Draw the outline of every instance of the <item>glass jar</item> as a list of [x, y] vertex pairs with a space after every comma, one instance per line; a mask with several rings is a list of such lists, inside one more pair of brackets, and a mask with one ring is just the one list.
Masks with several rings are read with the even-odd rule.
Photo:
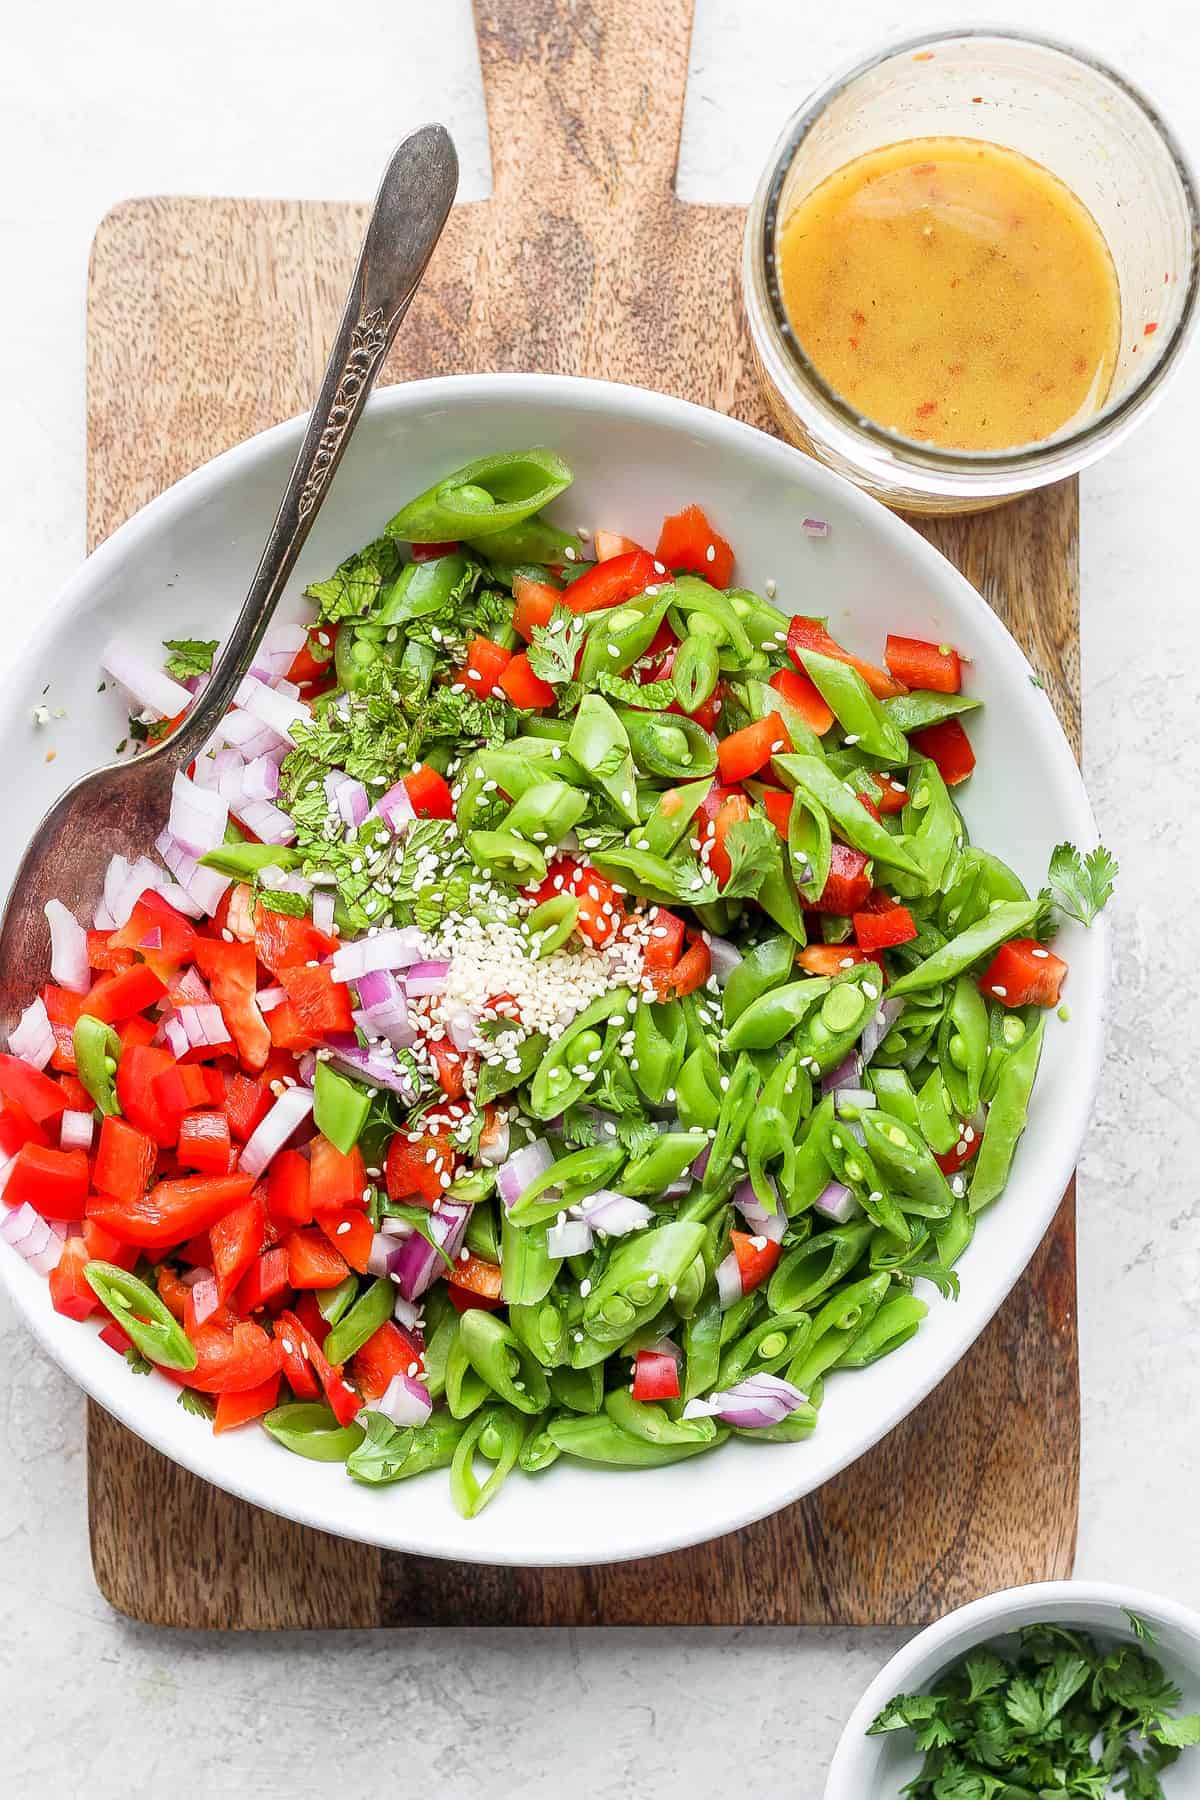
[[[893, 507], [923, 513], [981, 510], [1076, 473], [1123, 439], [1161, 394], [1194, 323], [1200, 271], [1200, 211], [1194, 179], [1175, 137], [1147, 100], [1120, 76], [1080, 51], [1015, 32], [958, 30], [921, 37], [887, 48], [830, 81], [787, 123], [749, 210], [743, 253], [743, 288], [755, 359], [768, 402], [785, 436]], [[779, 231], [796, 204], [835, 171], [854, 159], [902, 140], [927, 137], [975, 138], [1008, 147], [1045, 166], [1087, 206], [1109, 245], [1120, 288], [1122, 348], [1101, 410], [1036, 443], [995, 451], [951, 450], [906, 437], [861, 415], [817, 370], [794, 333], [783, 306], [777, 264]]]

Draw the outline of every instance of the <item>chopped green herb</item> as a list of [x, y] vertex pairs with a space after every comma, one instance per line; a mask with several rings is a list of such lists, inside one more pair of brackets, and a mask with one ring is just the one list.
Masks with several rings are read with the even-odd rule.
[[185, 640], [164, 640], [164, 648], [170, 652], [165, 665], [167, 673], [179, 681], [210, 673], [214, 655], [220, 640]]

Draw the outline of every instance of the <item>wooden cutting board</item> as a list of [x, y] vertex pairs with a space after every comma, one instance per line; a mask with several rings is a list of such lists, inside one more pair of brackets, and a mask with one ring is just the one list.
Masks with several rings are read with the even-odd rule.
[[[91, 1543], [97, 1584], [117, 1609], [152, 1624], [236, 1629], [441, 1624], [918, 1624], [989, 1589], [1070, 1573], [1077, 1522], [1079, 1442], [1074, 1207], [1070, 1191], [1028, 1272], [978, 1343], [919, 1410], [850, 1470], [780, 1515], [710, 1545], [644, 1563], [566, 1570], [498, 1570], [385, 1553], [306, 1530], [241, 1503], [161, 1458], [93, 1404], [88, 1416]], [[741, 209], [681, 204], [672, 191], [688, 61], [692, 0], [475, 0], [495, 173], [492, 199], [457, 207], [383, 379], [475, 370], [540, 370], [609, 378], [678, 394], [771, 429], [753, 378], [737, 289]], [[306, 406], [315, 392], [365, 220], [362, 207], [163, 197], [126, 203], [103, 220], [92, 251], [88, 318], [88, 528], [90, 546], [198, 463]], [[1039, 668], [1077, 752], [1079, 741], [1077, 490], [1072, 482], [992, 513], [920, 526], [982, 591]]]

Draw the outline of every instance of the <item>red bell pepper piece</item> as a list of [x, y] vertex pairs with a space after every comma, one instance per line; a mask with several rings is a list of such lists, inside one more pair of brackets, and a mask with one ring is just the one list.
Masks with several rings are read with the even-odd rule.
[[730, 1234], [731, 1244], [741, 1277], [743, 1294], [749, 1293], [770, 1275], [779, 1261], [781, 1250], [780, 1244], [770, 1239], [756, 1238], [734, 1229]]
[[82, 1232], [89, 1259], [110, 1262], [127, 1270], [132, 1270], [138, 1260], [139, 1252], [136, 1246], [128, 1245], [96, 1220], [85, 1217], [82, 1226]]
[[782, 838], [786, 841], [789, 835], [791, 814], [793, 805], [793, 795], [789, 792], [772, 788], [764, 788], [758, 797], [770, 822]]
[[109, 973], [132, 967], [136, 959], [132, 950], [125, 950], [112, 944], [113, 932], [92, 929], [86, 932], [88, 964], [93, 970]]
[[145, 1193], [153, 1177], [157, 1154], [156, 1144], [151, 1137], [122, 1118], [107, 1115], [102, 1122], [92, 1176], [93, 1185], [100, 1192], [127, 1203], [133, 1203]]
[[390, 1320], [383, 1323], [354, 1356], [352, 1363], [354, 1379], [365, 1401], [380, 1399], [395, 1375], [408, 1373], [415, 1363], [417, 1375], [423, 1371], [423, 1344], [419, 1337], [411, 1336], [395, 1322]]
[[360, 1398], [344, 1377], [340, 1365], [332, 1365], [325, 1356], [322, 1345], [293, 1310], [280, 1312], [278, 1330], [280, 1336], [286, 1335], [294, 1350], [314, 1372], [329, 1404], [340, 1424], [347, 1424], [354, 1418], [361, 1404]]
[[226, 1092], [225, 1079], [219, 1070], [200, 1064], [182, 1064], [173, 1066], [152, 1078], [152, 1090], [161, 1107], [170, 1114], [182, 1116], [186, 1112], [202, 1108], [224, 1107]]
[[961, 663], [958, 653], [950, 646], [889, 634], [885, 645], [885, 664], [895, 679], [911, 688], [958, 694], [961, 686]]
[[655, 560], [646, 551], [636, 548], [596, 563], [568, 585], [558, 599], [574, 614], [583, 615], [613, 607], [635, 597], [664, 577], [655, 569]]
[[526, 652], [518, 652], [508, 663], [500, 677], [497, 685], [515, 707], [521, 710], [537, 710], [551, 705], [555, 698], [555, 689], [534, 673]]
[[627, 536], [600, 528], [593, 533], [593, 550], [596, 561], [600, 563], [641, 550], [641, 546]]
[[587, 864], [581, 864], [566, 856], [554, 858], [548, 865], [546, 877], [534, 891], [533, 898], [539, 904], [564, 892], [576, 897], [578, 904], [576, 930], [585, 940], [598, 947], [605, 945], [617, 934], [623, 914], [615, 888]]
[[656, 554], [659, 561], [669, 570], [697, 573], [718, 588], [727, 588], [733, 572], [734, 555], [729, 543], [716, 532], [699, 506], [692, 504], [679, 513], [666, 517], [659, 537]]
[[254, 949], [258, 960], [275, 975], [281, 968], [329, 959], [338, 947], [338, 940], [322, 932], [307, 918], [298, 918], [260, 905], [254, 909]]
[[459, 675], [465, 686], [482, 699], [494, 694], [500, 679], [512, 658], [513, 653], [486, 637], [477, 635], [468, 643], [465, 662]]
[[643, 956], [643, 974], [652, 977], [665, 973], [673, 968], [684, 951], [685, 921], [665, 907], [656, 906], [651, 914], [649, 926], [649, 938]]
[[214, 1435], [233, 1429], [257, 1419], [274, 1408], [277, 1402], [281, 1376], [277, 1371], [258, 1386], [238, 1392], [221, 1392], [217, 1397], [213, 1428]]
[[919, 934], [911, 913], [906, 907], [896, 904], [880, 910], [857, 911], [852, 915], [858, 947], [865, 952], [877, 951], [912, 941]]
[[632, 1392], [634, 1400], [649, 1402], [679, 1399], [681, 1394], [678, 1362], [671, 1353], [645, 1349], [636, 1353]]
[[270, 1010], [266, 1017], [273, 1050], [290, 1052], [295, 1055], [300, 1055], [319, 1046], [321, 1039], [306, 1030], [302, 1024], [297, 1008], [287, 1000]]
[[318, 621], [307, 628], [306, 641], [297, 652], [288, 671], [288, 679], [300, 686], [323, 681], [330, 672], [334, 654], [333, 639], [334, 634], [329, 625]]
[[465, 1092], [465, 1080], [466, 1062], [464, 1055], [445, 1039], [431, 1039], [426, 1046], [434, 1063], [437, 1079], [442, 1092], [450, 1099], [461, 1099]]
[[67, 1101], [60, 1084], [13, 1055], [0, 1053], [0, 1093], [6, 1101], [21, 1109], [37, 1126], [42, 1127], [54, 1120], [67, 1108]]
[[283, 1355], [281, 1345], [252, 1321], [238, 1321], [230, 1328], [209, 1321], [188, 1333], [198, 1356], [197, 1365], [191, 1372], [167, 1371], [179, 1384], [209, 1393], [243, 1393], [261, 1386], [282, 1369]]
[[512, 627], [526, 642], [530, 642], [535, 628], [544, 627], [549, 624], [556, 606], [565, 603], [565, 596], [561, 590], [548, 583], [544, 583], [518, 576], [513, 581], [514, 610]]
[[454, 802], [449, 785], [442, 774], [429, 764], [421, 763], [402, 779], [410, 801], [418, 819], [439, 819], [448, 820], [454, 818]]
[[109, 947], [138, 953], [154, 967], [177, 965], [192, 961], [197, 932], [193, 924], [154, 889], [147, 889], [136, 902], [126, 924], [111, 934]]
[[289, 1282], [296, 1289], [323, 1289], [337, 1286], [350, 1273], [346, 1261], [333, 1247], [321, 1231], [309, 1228], [293, 1231], [285, 1240], [289, 1263]]
[[[316, 1371], [308, 1352], [308, 1345], [315, 1344], [318, 1350], [328, 1328], [313, 1305], [314, 1322], [318, 1321], [325, 1328], [319, 1335], [293, 1311], [284, 1309], [279, 1313], [275, 1327], [275, 1341], [281, 1345], [283, 1374], [296, 1400], [316, 1400], [320, 1398], [321, 1390]], [[312, 1300], [312, 1294], [301, 1294], [297, 1306]]]
[[835, 944], [810, 944], [803, 948], [796, 957], [797, 965], [808, 974], [825, 977], [833, 977], [856, 965], [873, 959], [883, 972], [882, 958], [877, 953], [870, 955], [850, 943]]
[[699, 832], [702, 843], [712, 845], [706, 861], [721, 885], [727, 882], [732, 872], [732, 863], [726, 844], [729, 833], [735, 824], [750, 818], [751, 806], [748, 797], [739, 791], [715, 784], [698, 809]]
[[65, 1240], [59, 1262], [49, 1276], [50, 1297], [54, 1310], [76, 1320], [86, 1319], [99, 1305], [98, 1299], [83, 1274], [84, 1267], [91, 1259], [83, 1237], [75, 1236]]
[[352, 1004], [348, 986], [334, 980], [330, 965], [322, 964], [315, 967], [289, 967], [279, 971], [278, 980], [287, 992], [302, 1030], [318, 1038], [340, 1032], [353, 1032]]
[[163, 998], [167, 992], [165, 984], [149, 965], [142, 963], [102, 977], [96, 982], [84, 1000], [82, 1011], [106, 1023], [121, 1021], [143, 1012]]
[[87, 1200], [86, 1213], [126, 1242], [161, 1252], [209, 1228], [230, 1209], [250, 1196], [255, 1179], [247, 1175], [227, 1175], [218, 1177], [191, 1176], [161, 1181], [146, 1195], [130, 1203], [102, 1195], [90, 1195]]
[[466, 1290], [489, 1301], [499, 1302], [501, 1298], [501, 1266], [468, 1252], [464, 1256], [461, 1252], [452, 1271], [447, 1278], [451, 1286]]
[[171, 1112], [163, 1105], [155, 1085], [156, 1078], [176, 1068], [175, 1060], [167, 1050], [153, 1046], [132, 1045], [122, 1050], [116, 1073], [116, 1092], [124, 1117], [162, 1146], [172, 1146], [177, 1140], [179, 1115]]
[[1013, 1008], [1036, 1004], [1045, 1007], [1058, 1006], [1063, 982], [1068, 972], [1068, 964], [1032, 938], [1019, 938], [1002, 945], [989, 966], [979, 978], [978, 985], [983, 993], [999, 1000], [1008, 1007]]
[[309, 1199], [314, 1214], [356, 1208], [361, 1211], [368, 1199], [364, 1162], [357, 1145], [346, 1155], [320, 1134], [313, 1138], [309, 1147]]
[[239, 1071], [225, 1073], [224, 1108], [232, 1136], [245, 1143], [274, 1104], [275, 1098], [266, 1082], [257, 1080]]
[[657, 999], [662, 1002], [682, 998], [702, 987], [711, 975], [711, 953], [708, 945], [702, 936], [694, 935], [693, 940], [686, 951], [670, 969], [651, 974], [649, 978]]
[[902, 811], [909, 799], [909, 793], [902, 783], [893, 776], [872, 771], [872, 778], [879, 790], [878, 794], [874, 797], [878, 812], [882, 815], [893, 815]]
[[268, 1304], [289, 1289], [289, 1260], [286, 1246], [279, 1244], [263, 1250], [246, 1272], [238, 1285], [234, 1299], [235, 1308], [239, 1313], [246, 1315]]
[[87, 1155], [81, 1150], [58, 1150], [27, 1142], [18, 1151], [9, 1171], [3, 1198], [10, 1208], [27, 1203], [46, 1219], [68, 1221], [80, 1219], [83, 1215], [89, 1184]]
[[720, 779], [730, 785], [742, 782], [762, 769], [774, 755], [791, 752], [792, 746], [782, 718], [778, 712], [773, 712], [728, 736], [718, 744], [718, 763]]
[[48, 983], [41, 991], [41, 998], [50, 1023], [54, 1039], [54, 1048], [51, 1059], [51, 1067], [60, 1072], [73, 1073], [76, 1068], [74, 1045], [74, 1027], [83, 1007], [83, 996]]
[[948, 1153], [935, 1155], [935, 1160], [940, 1170], [948, 1179], [957, 1173], [977, 1154], [981, 1141], [981, 1135], [968, 1125], [964, 1125], [962, 1132], [956, 1144]]
[[[25, 1143], [49, 1144], [48, 1134], [21, 1107], [10, 1101], [5, 1101], [0, 1107], [0, 1148], [6, 1156], [14, 1156]], [[84, 1106], [75, 1110], [91, 1110], [92, 1103], [89, 1095]]]
[[217, 1278], [219, 1299], [225, 1302], [263, 1249], [266, 1231], [266, 1215], [262, 1200], [252, 1193], [249, 1198], [234, 1206], [211, 1225], [209, 1230], [213, 1271]]
[[232, 1145], [228, 1120], [223, 1112], [214, 1110], [198, 1110], [185, 1113], [181, 1120], [178, 1140], [177, 1157], [180, 1166], [203, 1173], [217, 1175], [229, 1172]]
[[[133, 1045], [141, 1046], [150, 1045], [158, 1034], [155, 1021], [142, 1015], [135, 1015], [117, 1027], [118, 1034], [123, 1049]], [[218, 1054], [216, 1046], [211, 1048], [202, 1046], [187, 1052], [189, 1056], [208, 1057]]]
[[950, 718], [911, 734], [910, 742], [919, 753], [933, 761], [947, 786], [953, 786], [966, 779], [973, 771], [976, 759], [966, 732], [957, 718]]
[[831, 637], [821, 620], [797, 614], [791, 621], [788, 631], [787, 648], [798, 669], [803, 669], [802, 650], [811, 650], [847, 664], [856, 670], [877, 698], [895, 697], [907, 691], [904, 685], [885, 671], [848, 652]]
[[315, 1223], [351, 1268], [359, 1273], [366, 1273], [375, 1237], [375, 1233], [369, 1216], [360, 1206], [336, 1211], [322, 1210], [316, 1217]]
[[833, 722], [834, 714], [810, 677], [803, 669], [784, 669], [779, 670], [771, 677], [770, 684], [790, 706], [795, 709], [818, 737], [828, 731]]
[[451, 541], [416, 543], [410, 544], [410, 560], [419, 563], [435, 560], [458, 551], [461, 547], [460, 540]]
[[867, 872], [869, 860], [864, 854], [836, 841], [832, 845], [830, 871], [824, 887], [815, 907], [806, 906], [806, 910], [822, 911], [840, 916], [850, 916], [864, 907], [871, 890], [871, 882]]
[[309, 1193], [309, 1162], [298, 1150], [286, 1149], [275, 1155], [267, 1174], [267, 1210], [272, 1221], [282, 1229], [310, 1223], [314, 1216]]
[[501, 1299], [492, 1299], [475, 1293], [463, 1287], [457, 1286], [447, 1281], [447, 1296], [455, 1310], [461, 1315], [471, 1310], [497, 1311], [503, 1303]]
[[196, 964], [207, 981], [240, 1057], [248, 1069], [257, 1072], [267, 1063], [273, 1039], [256, 1001], [257, 963], [254, 945], [198, 936], [195, 947]]
[[[158, 1266], [156, 1274], [156, 1283], [159, 1296], [175, 1318], [181, 1321], [186, 1317], [188, 1296], [191, 1291], [168, 1262], [164, 1262]], [[85, 1222], [95, 1228], [94, 1220]]]
[[385, 1179], [389, 1197], [396, 1201], [421, 1201], [432, 1207], [450, 1183], [442, 1180], [443, 1175], [453, 1178], [454, 1153], [451, 1144], [444, 1135], [425, 1132], [412, 1142], [410, 1133], [401, 1130], [392, 1138], [385, 1161]]

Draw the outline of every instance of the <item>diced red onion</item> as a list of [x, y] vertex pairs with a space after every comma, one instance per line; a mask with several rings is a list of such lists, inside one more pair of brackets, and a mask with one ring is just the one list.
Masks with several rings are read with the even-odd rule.
[[331, 810], [337, 814], [345, 825], [356, 828], [366, 820], [370, 806], [369, 796], [364, 785], [341, 770], [331, 770], [324, 778], [324, 791]]
[[311, 1114], [313, 1107], [313, 1094], [309, 1088], [299, 1086], [285, 1090], [257, 1127], [243, 1149], [239, 1165], [242, 1171], [255, 1177], [260, 1175], [297, 1129]]
[[732, 942], [725, 938], [717, 935], [709, 935], [708, 944], [712, 965], [712, 973], [720, 988], [724, 987], [730, 976], [742, 960], [742, 954]]
[[312, 917], [315, 928], [327, 935], [332, 935], [335, 923], [336, 903], [336, 893], [334, 889], [326, 886], [317, 885], [313, 887], [312, 900]]
[[591, 1226], [584, 1220], [569, 1219], [549, 1226], [546, 1236], [547, 1250], [550, 1256], [567, 1258], [587, 1254], [593, 1246], [593, 1232]]
[[51, 974], [54, 981], [75, 994], [86, 994], [90, 988], [92, 976], [88, 960], [86, 932], [69, 909], [60, 900], [52, 899], [46, 903], [44, 910], [49, 924], [51, 937]]
[[264, 1015], [287, 1002], [287, 990], [278, 986], [272, 986], [259, 991], [256, 995], [256, 1003], [260, 1012]]
[[177, 1000], [194, 1005], [212, 1005], [212, 995], [199, 971], [192, 965], [180, 973], [174, 982], [173, 995]]
[[226, 745], [234, 748], [247, 760], [279, 751], [285, 753], [293, 747], [290, 739], [283, 739], [272, 729], [243, 709], [235, 708], [226, 714], [217, 725], [209, 742], [210, 748]]
[[203, 1324], [218, 1310], [220, 1303], [218, 1284], [213, 1271], [205, 1270], [200, 1279], [193, 1284], [191, 1289], [194, 1314], [197, 1324]]
[[750, 1180], [746, 1179], [739, 1184], [731, 1198], [754, 1234], [762, 1236], [773, 1242], [781, 1243], [787, 1227], [787, 1218], [777, 1201], [775, 1211], [770, 1213], [761, 1203]]
[[490, 1135], [488, 1141], [479, 1145], [479, 1161], [487, 1167], [496, 1167], [506, 1161], [509, 1154], [511, 1133], [507, 1120], [500, 1123]]
[[432, 1411], [432, 1402], [427, 1388], [421, 1380], [402, 1371], [393, 1377], [383, 1395], [375, 1404], [375, 1409], [384, 1414], [396, 1427], [419, 1427], [426, 1423]]
[[247, 829], [262, 842], [273, 845], [288, 845], [294, 842], [296, 835], [295, 823], [288, 814], [266, 799], [252, 802], [242, 807], [238, 816]]
[[219, 1006], [215, 1004], [188, 1004], [178, 1007], [175, 1017], [185, 1030], [190, 1046], [198, 1048], [222, 1045], [230, 1042], [229, 1033]]
[[717, 1266], [715, 1273], [717, 1285], [720, 1311], [728, 1310], [743, 1297], [743, 1288], [740, 1268], [735, 1253], [731, 1250]]
[[830, 527], [829, 522], [820, 518], [807, 517], [801, 521], [801, 528], [805, 535], [818, 538], [824, 538], [829, 535]]
[[[4, 1209], [0, 1222], [0, 1235], [41, 1275], [48, 1276], [57, 1265], [62, 1253], [62, 1241], [49, 1223], [26, 1202], [12, 1210]], [[7, 1173], [15, 1159], [10, 1159], [4, 1168]]]
[[255, 654], [251, 673], [272, 684], [286, 676], [297, 654], [306, 641], [307, 635], [303, 626], [298, 623], [273, 625], [264, 637]]
[[159, 1037], [177, 1061], [186, 1056], [191, 1047], [187, 1032], [183, 1024], [173, 1013], [161, 1022], [159, 1030]]
[[164, 830], [155, 841], [155, 848], [186, 894], [186, 911], [194, 907], [210, 915], [215, 912], [232, 880], [212, 869], [201, 867], [197, 859], [182, 848], [168, 831]]
[[379, 1233], [393, 1239], [404, 1239], [411, 1235], [414, 1228], [410, 1221], [384, 1214], [380, 1222]]
[[827, 1095], [845, 1087], [852, 1086], [858, 1081], [861, 1074], [862, 1062], [857, 1052], [851, 1052], [842, 1062], [823, 1076], [821, 1082], [822, 1095]]
[[692, 1164], [690, 1170], [691, 1178], [695, 1181], [702, 1181], [706, 1172], [712, 1149], [712, 1142], [710, 1139]]
[[253, 675], [246, 675], [235, 696], [236, 704], [273, 731], [281, 741], [292, 743], [291, 730], [293, 726], [311, 724], [311, 709], [301, 701], [287, 697], [268, 686]]
[[156, 926], [150, 929], [139, 939], [137, 948], [143, 950], [160, 951], [162, 947], [162, 927]]
[[[217, 785], [222, 796], [235, 812], [243, 813], [247, 805], [264, 800], [273, 801], [278, 797], [280, 782], [280, 764], [270, 755], [261, 755], [248, 762], [243, 762], [238, 757], [238, 766], [224, 771], [219, 776]], [[228, 755], [237, 756], [237, 751], [229, 751]]]
[[640, 1200], [612, 1190], [601, 1189], [586, 1198], [573, 1211], [579, 1215], [596, 1231], [602, 1231], [608, 1236], [622, 1236], [648, 1225], [653, 1216], [652, 1210]]
[[367, 1261], [367, 1272], [378, 1278], [385, 1276], [388, 1272], [388, 1259], [395, 1246], [394, 1239], [382, 1230], [375, 1232]]
[[117, 637], [107, 645], [100, 658], [101, 666], [123, 688], [139, 707], [153, 712], [163, 718], [170, 718], [187, 709], [192, 699], [188, 690], [150, 662], [139, 650], [123, 639]]
[[861, 1210], [858, 1202], [850, 1189], [840, 1182], [831, 1181], [813, 1203], [813, 1210], [838, 1223], [845, 1223], [858, 1216]]
[[510, 1210], [528, 1186], [551, 1169], [556, 1159], [546, 1138], [538, 1138], [520, 1149], [497, 1169], [497, 1191], [506, 1210]]
[[92, 1112], [67, 1110], [61, 1115], [60, 1126], [60, 1145], [64, 1150], [75, 1149], [90, 1150], [92, 1145], [94, 1124]]
[[856, 1111], [869, 1110], [875, 1107], [876, 1099], [873, 1090], [849, 1086], [837, 1088], [834, 1095], [834, 1108], [837, 1115], [844, 1118], [852, 1115]]
[[270, 892], [295, 894], [304, 899], [309, 897], [313, 885], [310, 879], [293, 870], [288, 870], [277, 864], [267, 864], [258, 873], [259, 884]]
[[410, 1047], [417, 1042], [419, 1033], [409, 1020], [401, 997], [395, 1008], [383, 1007], [376, 1009], [353, 1009], [352, 1016], [354, 1023], [372, 1041], [385, 1040], [396, 1048]]
[[443, 961], [414, 962], [404, 977], [404, 984], [410, 998], [438, 995], [444, 990], [450, 967], [449, 962]]
[[662, 1199], [669, 1201], [673, 1201], [685, 1198], [691, 1193], [693, 1184], [689, 1176], [685, 1175], [672, 1181], [662, 1192]]
[[43, 1070], [54, 1052], [55, 1040], [45, 1005], [39, 995], [23, 1012], [17, 1025], [9, 1035], [8, 1042], [11, 1053], [38, 1070]]
[[462, 1051], [468, 1050], [474, 1042], [478, 1024], [478, 1015], [466, 1006], [459, 1006], [449, 1010], [444, 1019], [447, 1034], [455, 1049]]
[[[419, 963], [425, 947], [423, 938], [416, 926], [383, 929], [375, 934], [340, 945], [331, 960], [331, 970], [334, 980], [341, 983], [361, 983], [363, 977], [377, 972], [401, 969], [436, 967], [448, 973], [449, 963], [430, 965]], [[360, 985], [360, 997], [365, 1007], [374, 1003], [362, 991]]]
[[411, 1075], [397, 1066], [394, 1056], [389, 1050], [378, 1046], [363, 1047], [356, 1044], [339, 1045], [331, 1049], [330, 1061], [355, 1077], [369, 1084], [397, 1094], [411, 1105], [418, 1098]]
[[400, 835], [414, 821], [416, 816], [405, 782], [401, 780], [388, 789], [375, 803], [370, 816], [381, 818], [394, 837]]
[[864, 1065], [870, 1063], [880, 1045], [888, 1034], [905, 1008], [904, 998], [894, 999], [884, 999], [864, 1028], [860, 1042]]
[[190, 1288], [195, 1286], [213, 1273], [207, 1266], [198, 1265], [186, 1271], [180, 1277], [182, 1284]]
[[[417, 1301], [408, 1300], [397, 1290], [393, 1304], [393, 1319], [408, 1332], [418, 1332], [423, 1311]], [[408, 1235], [414, 1235], [410, 1226]], [[401, 1221], [392, 1221], [393, 1225]]]
[[807, 1403], [807, 1395], [792, 1383], [776, 1375], [760, 1373], [743, 1380], [725, 1392], [714, 1392], [706, 1400], [695, 1399], [685, 1404], [683, 1419], [711, 1416], [719, 1417], [724, 1423], [744, 1429], [764, 1429], [778, 1425], [792, 1413]]
[[[415, 1301], [429, 1288], [445, 1266], [442, 1255], [416, 1231], [389, 1256], [389, 1272], [405, 1300]], [[430, 1216], [429, 1227], [445, 1255], [454, 1259], [462, 1245], [471, 1211], [471, 1206], [458, 1202], [444, 1201]]]
[[181, 771], [176, 771], [172, 786], [172, 800], [166, 829], [184, 851], [197, 858], [218, 847], [224, 840], [228, 817], [228, 806], [219, 791], [198, 786]]

